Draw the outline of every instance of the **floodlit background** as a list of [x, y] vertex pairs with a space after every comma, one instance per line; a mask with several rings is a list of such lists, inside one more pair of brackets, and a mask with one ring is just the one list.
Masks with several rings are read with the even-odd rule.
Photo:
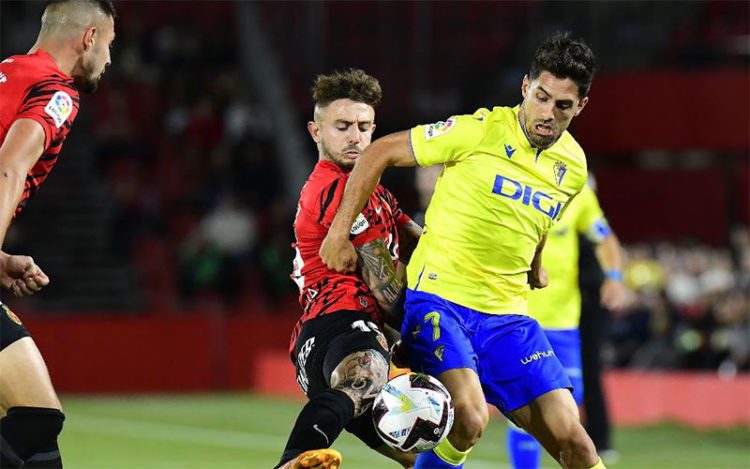
[[[19, 301], [4, 297], [26, 324], [40, 346], [68, 415], [61, 444], [68, 467], [269, 467], [278, 459], [301, 402], [286, 351], [291, 328], [300, 313], [291, 273], [292, 218], [299, 191], [318, 155], [304, 128], [313, 113], [308, 90], [316, 74], [357, 66], [380, 79], [385, 95], [376, 117], [379, 135], [487, 107], [520, 103], [520, 84], [537, 43], [555, 30], [569, 30], [588, 41], [602, 66], [592, 86], [590, 104], [570, 129], [586, 151], [602, 206], [627, 251], [626, 279], [632, 292], [630, 308], [604, 325], [606, 382], [621, 467], [750, 467], [750, 233], [750, 7], [743, 1], [635, 2], [198, 2], [120, 1], [112, 64], [95, 95], [82, 97], [81, 111], [54, 172], [12, 229], [3, 250], [33, 256], [53, 281], [40, 295]], [[26, 52], [35, 40], [44, 3], [4, 1], [0, 5], [0, 57]], [[392, 170], [383, 178], [407, 211], [419, 219], [428, 189], [417, 185], [414, 170]], [[501, 418], [497, 417], [466, 468], [500, 467], [507, 464]], [[390, 467], [350, 437], [340, 443], [349, 467]]]

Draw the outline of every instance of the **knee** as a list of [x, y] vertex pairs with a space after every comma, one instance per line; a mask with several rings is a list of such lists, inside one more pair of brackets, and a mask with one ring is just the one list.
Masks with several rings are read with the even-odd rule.
[[489, 421], [489, 415], [486, 404], [482, 403], [478, 404], [457, 404], [455, 408], [455, 420], [451, 434], [451, 443], [458, 449], [462, 451], [467, 450], [475, 445], [481, 437]]
[[563, 435], [557, 440], [564, 460], [569, 458], [576, 461], [587, 461], [588, 467], [596, 463], [598, 456], [594, 445], [584, 428], [579, 424], [569, 426], [570, 430]]
[[372, 350], [358, 352], [349, 356], [336, 368], [332, 374], [330, 382], [332, 388], [343, 392], [349, 396], [354, 404], [354, 418], [359, 417], [368, 410], [377, 395], [387, 382], [388, 374], [388, 364], [384, 357], [377, 352]]
[[3, 445], [2, 451], [4, 459], [11, 459], [18, 458], [25, 460], [41, 450], [54, 443], [62, 430], [65, 417], [61, 410], [50, 408], [26, 407], [13, 407], [8, 410], [7, 415], [0, 420], [0, 432], [7, 445]]

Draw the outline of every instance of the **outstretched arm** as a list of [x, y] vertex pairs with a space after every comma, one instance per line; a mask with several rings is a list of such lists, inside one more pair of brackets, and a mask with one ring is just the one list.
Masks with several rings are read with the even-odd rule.
[[408, 131], [402, 131], [382, 137], [371, 144], [362, 154], [357, 161], [347, 183], [345, 191], [337, 212], [327, 235], [321, 246], [319, 253], [322, 260], [331, 270], [342, 273], [355, 271], [357, 263], [357, 256], [349, 239], [350, 229], [357, 215], [364, 207], [368, 199], [375, 189], [385, 168], [391, 166], [413, 166], [417, 164], [410, 147]]

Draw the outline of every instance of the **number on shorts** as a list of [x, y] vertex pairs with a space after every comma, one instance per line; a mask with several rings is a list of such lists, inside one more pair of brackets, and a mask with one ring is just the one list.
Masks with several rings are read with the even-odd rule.
[[379, 330], [376, 324], [370, 321], [365, 324], [365, 320], [357, 320], [351, 324], [352, 329], [359, 329], [363, 332], [379, 331]]
[[426, 323], [431, 321], [433, 329], [432, 338], [433, 336], [433, 341], [437, 341], [440, 337], [440, 331], [439, 326], [440, 314], [437, 312], [430, 312], [424, 316], [424, 322]]

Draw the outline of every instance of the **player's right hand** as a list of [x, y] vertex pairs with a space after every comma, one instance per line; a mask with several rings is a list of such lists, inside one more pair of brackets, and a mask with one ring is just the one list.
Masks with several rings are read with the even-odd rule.
[[357, 266], [357, 255], [354, 247], [347, 237], [340, 237], [333, 235], [330, 232], [323, 241], [319, 251], [319, 255], [322, 260], [330, 270], [340, 273], [354, 272]]
[[19, 297], [28, 296], [33, 294], [49, 284], [49, 278], [34, 261], [30, 256], [10, 255], [3, 253], [0, 257], [0, 285], [5, 288], [11, 291], [14, 296]]

